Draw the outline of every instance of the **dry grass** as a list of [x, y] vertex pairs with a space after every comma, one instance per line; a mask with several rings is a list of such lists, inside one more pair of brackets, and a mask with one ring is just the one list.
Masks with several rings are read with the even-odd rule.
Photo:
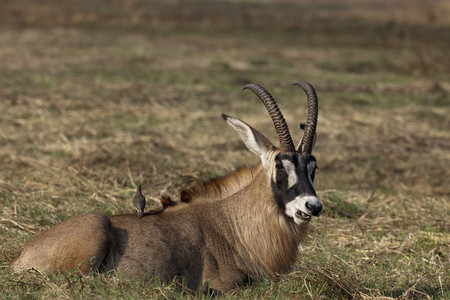
[[158, 196], [164, 190], [174, 196], [179, 189], [228, 172], [243, 164], [258, 161], [219, 117], [222, 112], [241, 117], [276, 141], [270, 119], [253, 95], [239, 90], [244, 83], [257, 82], [266, 86], [279, 101], [295, 137], [301, 136], [297, 125], [305, 118], [305, 96], [289, 83], [306, 79], [316, 86], [320, 98], [319, 133], [316, 151], [319, 167], [316, 186], [325, 208], [323, 216], [313, 222], [311, 241], [303, 247], [293, 273], [282, 276], [279, 282], [267, 280], [232, 293], [227, 298], [357, 298], [444, 299], [450, 297], [449, 172], [450, 159], [449, 76], [449, 7], [447, 1], [413, 1], [406, 6], [402, 1], [281, 1], [218, 1], [152, 2], [46, 1], [33, 4], [23, 1], [5, 1], [0, 9], [0, 62], [0, 255], [0, 284], [6, 298], [70, 298], [174, 298], [189, 297], [174, 284], [146, 283], [107, 276], [80, 276], [75, 273], [67, 277], [37, 274], [29, 280], [11, 275], [7, 265], [34, 235], [71, 216], [93, 212], [109, 214], [132, 212], [131, 200], [135, 184], [142, 184], [146, 195]]

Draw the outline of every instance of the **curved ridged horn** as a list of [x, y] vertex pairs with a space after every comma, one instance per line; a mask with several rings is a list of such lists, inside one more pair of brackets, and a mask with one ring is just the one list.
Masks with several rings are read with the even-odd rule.
[[267, 90], [266, 90], [261, 86], [257, 84], [248, 84], [243, 87], [244, 90], [248, 89], [255, 93], [260, 99], [264, 104], [272, 120], [279, 138], [280, 146], [280, 150], [283, 152], [295, 152], [295, 147], [292, 140], [287, 123], [286, 122], [274, 99]]
[[301, 87], [305, 92], [307, 96], [308, 102], [308, 114], [307, 118], [305, 131], [303, 135], [302, 139], [298, 148], [298, 150], [302, 152], [302, 155], [311, 154], [313, 146], [317, 123], [318, 115], [318, 100], [317, 95], [313, 86], [306, 82], [297, 82], [292, 84]]

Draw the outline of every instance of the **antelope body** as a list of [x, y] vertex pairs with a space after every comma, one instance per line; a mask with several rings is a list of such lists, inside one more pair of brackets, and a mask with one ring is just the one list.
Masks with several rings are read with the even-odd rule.
[[312, 86], [306, 83], [296, 83], [304, 89], [308, 97], [308, 117], [305, 131], [299, 147], [294, 146], [286, 123], [271, 95], [259, 85], [249, 84], [243, 89], [250, 89], [263, 101], [273, 121], [280, 140], [280, 148], [275, 147], [267, 138], [244, 122], [236, 118], [224, 115], [224, 119], [237, 131], [249, 149], [261, 158], [261, 163], [254, 167], [244, 167], [227, 176], [193, 188], [184, 192], [185, 201], [169, 207], [159, 214], [145, 214], [141, 219], [134, 214], [109, 216], [91, 214], [70, 218], [30, 241], [19, 256], [12, 263], [13, 270], [17, 272], [33, 268], [41, 271], [66, 272], [77, 268], [85, 273], [114, 271], [127, 276], [139, 276], [146, 278], [157, 276], [167, 280], [183, 280], [190, 289], [210, 289], [226, 292], [250, 280], [258, 280], [267, 275], [274, 277], [289, 270], [295, 261], [299, 243], [305, 237], [307, 226], [312, 216], [321, 215], [322, 206], [312, 185], [315, 168], [315, 158], [311, 155], [317, 120], [317, 97]]

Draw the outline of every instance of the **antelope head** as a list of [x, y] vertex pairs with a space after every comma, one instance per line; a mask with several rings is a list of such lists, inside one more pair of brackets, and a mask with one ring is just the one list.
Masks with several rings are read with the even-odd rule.
[[314, 88], [309, 83], [298, 82], [293, 84], [299, 86], [306, 92], [308, 100], [308, 114], [304, 134], [297, 147], [295, 147], [286, 122], [273, 97], [262, 87], [256, 84], [248, 84], [242, 89], [248, 89], [255, 93], [264, 104], [273, 122], [279, 138], [280, 148], [276, 147], [262, 134], [238, 118], [225, 115], [223, 117], [239, 134], [250, 151], [259, 156], [264, 169], [270, 182], [273, 198], [281, 209], [298, 225], [305, 224], [311, 220], [311, 216], [320, 216], [322, 211], [322, 205], [317, 196], [313, 187], [316, 165], [316, 160], [312, 153], [314, 142], [318, 112], [318, 100]]

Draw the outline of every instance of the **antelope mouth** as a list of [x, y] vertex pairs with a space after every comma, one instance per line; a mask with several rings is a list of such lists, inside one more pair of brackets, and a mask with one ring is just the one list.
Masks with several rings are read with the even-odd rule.
[[297, 210], [296, 215], [296, 216], [304, 221], [310, 221], [311, 217], [311, 215], [307, 214], [304, 212], [300, 210]]

